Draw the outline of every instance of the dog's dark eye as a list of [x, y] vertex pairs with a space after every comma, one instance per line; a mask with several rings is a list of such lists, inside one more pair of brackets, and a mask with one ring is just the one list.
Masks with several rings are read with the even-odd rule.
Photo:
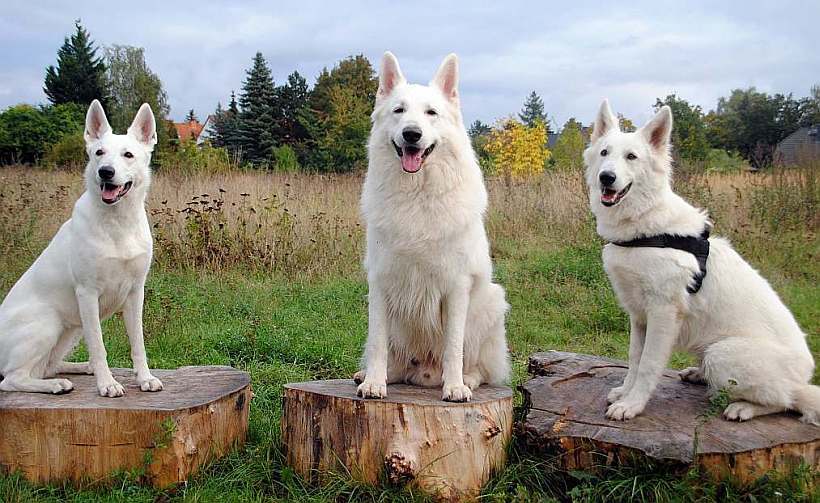
[[104, 153], [105, 152], [101, 149], [99, 149], [94, 153], [98, 156], [102, 156]]
[[397, 114], [399, 114], [404, 113], [405, 109], [403, 107], [399, 107], [393, 110], [393, 112]]
[[608, 151], [607, 149], [603, 149], [600, 153], [601, 156], [606, 156], [608, 155]]
[[432, 116], [436, 116], [438, 115], [437, 111], [433, 109], [430, 109], [426, 111], [426, 114]]
[[634, 153], [630, 153], [625, 157], [629, 160], [633, 160], [637, 159], [637, 157]]
[[134, 157], [134, 156], [131, 152], [127, 151], [123, 154], [126, 158], [130, 159]]

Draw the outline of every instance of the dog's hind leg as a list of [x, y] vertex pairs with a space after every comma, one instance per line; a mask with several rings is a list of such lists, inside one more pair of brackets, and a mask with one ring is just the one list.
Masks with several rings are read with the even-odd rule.
[[489, 283], [481, 299], [476, 299], [471, 303], [467, 331], [482, 331], [476, 343], [479, 344], [476, 368], [469, 365], [465, 368], [464, 383], [473, 390], [483, 383], [499, 385], [508, 381], [511, 372], [509, 354], [505, 334], [505, 316], [509, 307], [506, 303], [504, 289], [500, 285]]
[[724, 412], [725, 419], [744, 421], [757, 416], [781, 412], [788, 409], [802, 411], [804, 416], [811, 416], [810, 408], [801, 406], [801, 399], [813, 372], [813, 363], [810, 355], [781, 343], [765, 338], [743, 337], [731, 337], [714, 343], [705, 350], [702, 368], [703, 373], [713, 393], [724, 391], [733, 401]]
[[46, 372], [46, 377], [52, 377], [58, 374], [85, 374], [92, 375], [93, 372], [88, 362], [77, 363], [64, 361], [67, 356], [73, 351], [82, 336], [82, 331], [78, 328], [72, 328], [64, 331], [57, 344], [51, 352]]
[[32, 392], [37, 393], [63, 394], [69, 392], [73, 389], [73, 385], [68, 379], [42, 379], [34, 378], [28, 373], [28, 369], [20, 369], [6, 374], [0, 384], [0, 391]]

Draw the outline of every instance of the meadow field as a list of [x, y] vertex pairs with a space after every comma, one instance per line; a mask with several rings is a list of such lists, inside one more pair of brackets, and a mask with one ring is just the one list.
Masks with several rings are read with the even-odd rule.
[[[356, 370], [367, 328], [366, 281], [361, 266], [365, 235], [357, 212], [362, 176], [282, 174], [238, 171], [211, 175], [156, 174], [148, 205], [155, 241], [155, 262], [147, 285], [145, 319], [146, 345], [152, 368], [213, 364], [231, 365], [251, 373], [254, 390], [247, 446], [205, 469], [185, 486], [162, 492], [140, 486], [137, 473], [120, 473], [111, 484], [81, 487], [34, 487], [15, 474], [0, 476], [0, 500], [7, 502], [52, 501], [368, 501], [423, 500], [421, 495], [402, 490], [363, 486], [341, 476], [324, 488], [310, 488], [283, 464], [279, 430], [282, 385], [288, 381], [348, 377]], [[596, 236], [580, 172], [545, 174], [525, 180], [489, 179], [490, 207], [487, 219], [497, 280], [506, 288], [512, 309], [506, 326], [514, 365], [514, 387], [526, 379], [526, 359], [531, 352], [556, 349], [626, 358], [629, 320], [618, 305], [600, 263], [601, 240]], [[815, 358], [820, 355], [820, 165], [757, 173], [705, 174], [682, 169], [676, 174], [675, 189], [710, 212], [715, 222], [714, 234], [728, 236], [741, 253], [768, 278], [807, 332]], [[695, 473], [673, 474], [656, 467], [610, 470], [598, 475], [561, 472], [551, 460], [538, 458], [519, 445], [512, 445], [509, 468], [495, 477], [483, 492], [487, 501], [610, 500], [684, 501], [743, 500], [818, 501], [809, 488], [815, 475], [802, 470], [785, 479], [769, 479], [751, 487], [709, 483]], [[83, 188], [80, 172], [10, 167], [0, 169], [0, 296], [6, 293], [69, 215], [72, 204]], [[111, 366], [131, 366], [123, 322], [116, 317], [103, 325]], [[690, 359], [676, 354], [671, 364], [681, 368]], [[81, 347], [74, 358], [86, 356]]]

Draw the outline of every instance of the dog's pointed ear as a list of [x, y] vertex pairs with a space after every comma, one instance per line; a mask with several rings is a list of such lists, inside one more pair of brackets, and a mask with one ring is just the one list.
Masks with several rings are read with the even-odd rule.
[[673, 115], [669, 106], [663, 106], [652, 119], [651, 119], [641, 128], [640, 132], [655, 150], [661, 150], [668, 149], [670, 141], [673, 123]]
[[154, 115], [150, 106], [148, 103], [143, 103], [136, 115], [132, 123], [127, 132], [148, 148], [152, 150], [157, 141], [156, 125]]
[[444, 59], [431, 82], [431, 85], [436, 85], [450, 101], [458, 103], [458, 82], [459, 78], [458, 73], [458, 59], [455, 53], [451, 53]]
[[377, 101], [387, 98], [397, 86], [406, 82], [399, 66], [398, 59], [390, 52], [388, 51], [383, 54], [379, 76], [379, 84], [377, 94]]
[[591, 143], [593, 143], [606, 134], [614, 128], [618, 129], [618, 120], [611, 110], [608, 100], [605, 98], [600, 107], [594, 123], [590, 139]]
[[101, 103], [95, 99], [89, 107], [86, 116], [86, 121], [84, 137], [87, 144], [100, 139], [107, 134], [111, 132], [111, 128], [107, 119]]

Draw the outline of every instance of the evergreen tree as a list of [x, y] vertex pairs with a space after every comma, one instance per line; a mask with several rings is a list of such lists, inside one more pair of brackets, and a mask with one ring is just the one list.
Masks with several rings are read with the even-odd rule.
[[198, 122], [198, 119], [195, 113], [194, 109], [190, 109], [185, 119], [186, 122]]
[[524, 106], [519, 114], [519, 118], [527, 127], [531, 127], [535, 126], [537, 122], [541, 122], [546, 128], [548, 134], [552, 133], [547, 115], [545, 111], [543, 102], [539, 95], [534, 91], [532, 91], [525, 101]]
[[228, 109], [223, 109], [221, 103], [218, 104], [213, 117], [213, 121], [211, 125], [210, 135], [214, 146], [226, 148], [231, 155], [236, 156], [239, 151], [239, 145], [237, 139], [237, 125], [239, 113], [237, 104], [234, 92], [232, 91]]
[[277, 88], [277, 103], [279, 107], [277, 111], [279, 142], [283, 144], [298, 145], [308, 138], [307, 131], [299, 121], [299, 112], [307, 106], [309, 93], [307, 81], [297, 70], [287, 77], [287, 83]]
[[104, 105], [108, 103], [108, 91], [106, 86], [105, 75], [106, 68], [103, 58], [97, 56], [97, 50], [88, 33], [77, 20], [75, 24], [76, 31], [70, 38], [66, 37], [62, 46], [58, 51], [57, 67], [50, 65], [46, 71], [44, 92], [53, 104], [73, 103], [87, 105], [95, 99], [99, 99]]
[[239, 112], [236, 130], [236, 144], [241, 150], [242, 159], [255, 165], [262, 165], [268, 162], [271, 150], [275, 145], [274, 134], [277, 126], [274, 114], [273, 104], [276, 97], [275, 89], [270, 70], [261, 52], [257, 52], [253, 60], [253, 66], [248, 71], [239, 99]]
[[488, 125], [479, 120], [475, 120], [468, 129], [468, 134], [474, 142], [477, 137], [489, 134], [493, 129]]

